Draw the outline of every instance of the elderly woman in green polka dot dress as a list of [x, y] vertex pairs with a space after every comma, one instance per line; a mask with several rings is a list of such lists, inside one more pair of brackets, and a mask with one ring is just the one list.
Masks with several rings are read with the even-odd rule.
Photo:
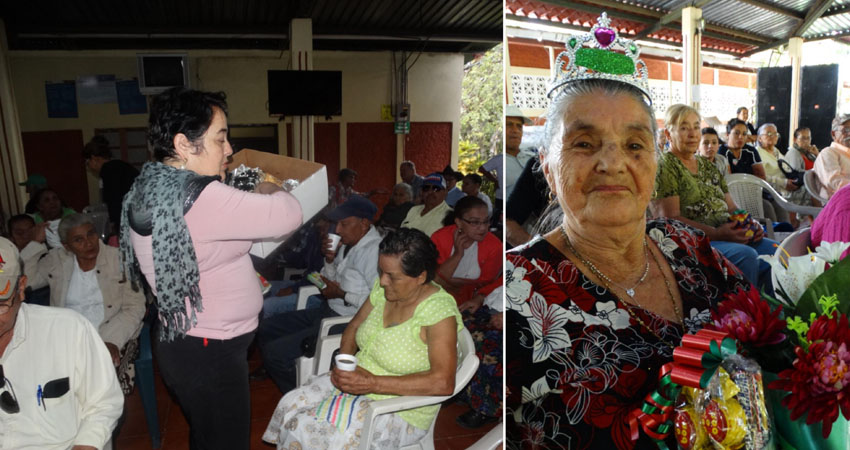
[[[379, 247], [379, 274], [369, 298], [350, 322], [342, 336], [340, 353], [355, 354], [358, 360], [355, 371], [344, 371], [337, 368], [284, 395], [279, 403], [263, 437], [266, 442], [277, 444], [277, 449], [336, 449], [357, 447], [368, 404], [372, 401], [403, 395], [451, 395], [454, 389], [457, 355], [456, 347], [458, 334], [464, 326], [454, 298], [433, 281], [437, 267], [438, 251], [428, 236], [417, 230], [402, 228], [385, 237]], [[373, 448], [396, 449], [416, 442], [425, 435], [440, 407], [436, 405], [379, 416], [373, 433]]]

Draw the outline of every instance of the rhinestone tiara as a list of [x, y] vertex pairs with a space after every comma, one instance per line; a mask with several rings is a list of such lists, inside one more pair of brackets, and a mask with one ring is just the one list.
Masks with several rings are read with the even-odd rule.
[[562, 92], [562, 88], [570, 83], [582, 80], [605, 79], [626, 83], [639, 89], [651, 104], [648, 82], [648, 70], [644, 62], [638, 58], [641, 50], [634, 41], [619, 36], [616, 29], [610, 27], [610, 20], [604, 11], [588, 33], [571, 37], [566, 44], [566, 49], [559, 54], [555, 61], [555, 75], [550, 84], [549, 98], [553, 100]]

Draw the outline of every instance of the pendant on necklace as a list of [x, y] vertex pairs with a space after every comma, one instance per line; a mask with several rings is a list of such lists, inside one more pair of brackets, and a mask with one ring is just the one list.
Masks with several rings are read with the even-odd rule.
[[634, 289], [625, 289], [626, 293], [631, 297], [634, 297], [635, 293]]

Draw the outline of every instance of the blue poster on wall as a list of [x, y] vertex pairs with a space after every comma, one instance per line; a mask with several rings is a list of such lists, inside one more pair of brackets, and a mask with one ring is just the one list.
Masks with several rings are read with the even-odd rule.
[[48, 118], [74, 118], [78, 117], [75, 81], [66, 81], [57, 83], [45, 83]]
[[145, 96], [140, 93], [139, 87], [137, 79], [116, 82], [116, 87], [120, 114], [143, 114], [147, 113], [147, 100]]

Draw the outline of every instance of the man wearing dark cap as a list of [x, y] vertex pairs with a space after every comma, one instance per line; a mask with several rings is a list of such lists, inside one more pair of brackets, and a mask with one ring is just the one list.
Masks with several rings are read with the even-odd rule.
[[341, 238], [341, 245], [336, 249], [329, 248], [330, 239], [326, 239], [323, 248], [325, 263], [320, 276], [327, 285], [321, 292], [322, 305], [318, 308], [308, 309], [278, 314], [264, 319], [259, 325], [258, 336], [263, 356], [264, 366], [283, 394], [296, 387], [295, 360], [302, 355], [302, 343], [306, 338], [316, 339], [322, 319], [329, 317], [354, 315], [368, 298], [371, 289], [378, 276], [378, 248], [382, 237], [371, 223], [378, 208], [365, 197], [352, 195], [347, 201], [327, 214], [329, 220], [336, 222], [336, 232]]
[[447, 195], [445, 182], [443, 176], [439, 173], [435, 172], [426, 176], [423, 180], [421, 190], [422, 204], [411, 208], [401, 226], [420, 230], [429, 236], [443, 226], [442, 222], [446, 215], [446, 213], [453, 209], [444, 201]]
[[108, 448], [113, 428], [122, 412], [124, 400], [108, 350], [89, 321], [70, 309], [38, 306], [23, 303], [27, 281], [16, 245], [4, 238], [0, 238], [0, 379], [3, 398], [0, 404], [0, 428], [3, 432], [3, 441], [14, 448], [57, 450], [61, 449], [88, 450]]

